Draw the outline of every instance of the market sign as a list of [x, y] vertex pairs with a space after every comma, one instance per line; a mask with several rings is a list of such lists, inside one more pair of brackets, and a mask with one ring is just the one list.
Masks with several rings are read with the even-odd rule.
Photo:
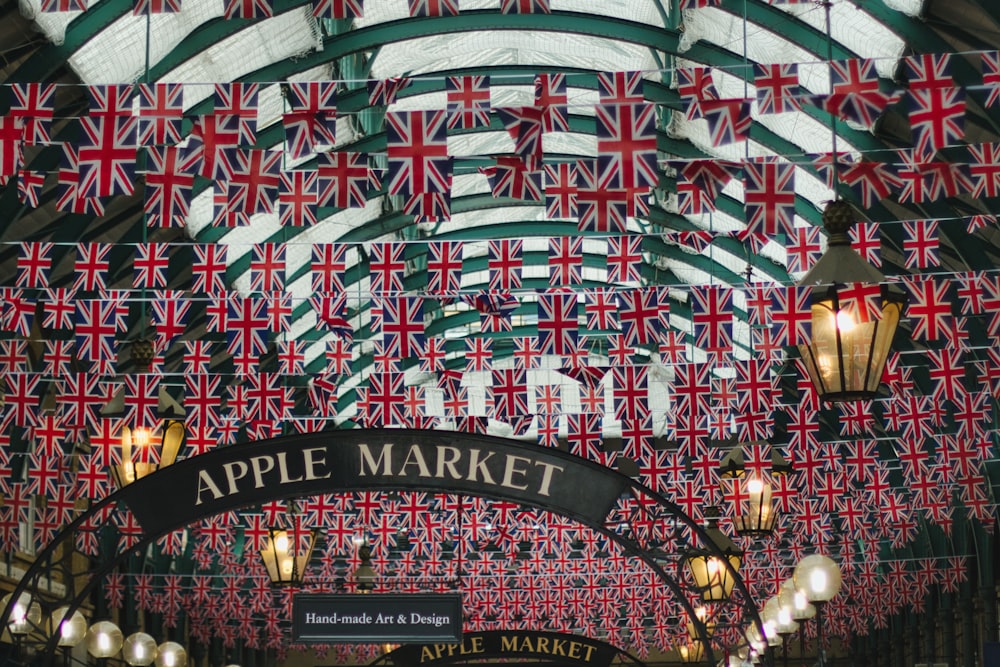
[[578, 667], [609, 667], [615, 659], [625, 660], [631, 658], [611, 645], [601, 641], [575, 634], [528, 631], [501, 630], [466, 633], [460, 643], [413, 644], [401, 646], [392, 652], [394, 665], [410, 665], [424, 667], [441, 667], [448, 664], [499, 659], [522, 662], [528, 659], [551, 661]]
[[462, 637], [462, 600], [459, 594], [298, 594], [293, 597], [292, 641], [302, 643], [340, 643], [425, 642], [459, 643]]

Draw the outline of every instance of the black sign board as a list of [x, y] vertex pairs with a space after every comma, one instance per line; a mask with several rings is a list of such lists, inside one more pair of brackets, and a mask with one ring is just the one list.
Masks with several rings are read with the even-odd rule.
[[630, 658], [610, 644], [582, 636], [570, 634], [527, 631], [502, 630], [466, 633], [461, 643], [409, 644], [395, 649], [392, 653], [394, 664], [427, 667], [442, 667], [447, 664], [503, 659], [523, 662], [530, 658], [580, 667], [608, 667], [616, 657]]
[[293, 600], [292, 637], [294, 642], [309, 643], [445, 642], [458, 643], [462, 637], [462, 602], [460, 594], [297, 594]]
[[221, 447], [174, 464], [142, 479], [142, 484], [130, 484], [117, 493], [147, 535], [159, 535], [190, 523], [193, 519], [277, 499], [337, 491], [409, 489], [444, 490], [505, 499], [554, 511], [591, 525], [601, 525], [629, 480], [599, 465], [553, 449], [482, 435], [398, 429], [374, 430], [355, 429], [293, 436], [232, 447]]

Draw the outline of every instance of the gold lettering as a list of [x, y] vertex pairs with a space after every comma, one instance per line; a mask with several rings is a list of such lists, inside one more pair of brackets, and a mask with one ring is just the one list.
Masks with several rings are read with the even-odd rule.
[[328, 471], [324, 474], [320, 474], [316, 471], [318, 467], [326, 468], [325, 448], [310, 448], [303, 450], [303, 455], [306, 469], [305, 476], [305, 480], [328, 479], [332, 474]]
[[422, 664], [428, 660], [434, 660], [435, 656], [432, 650], [432, 647], [426, 645], [421, 648], [420, 661]]
[[206, 491], [210, 492], [215, 500], [220, 498], [225, 495], [222, 491], [205, 470], [200, 470], [198, 474], [198, 484], [195, 505], [199, 505], [203, 502], [202, 497], [202, 493]]
[[527, 469], [515, 467], [517, 462], [531, 463], [531, 459], [519, 456], [508, 455], [506, 461], [503, 480], [500, 484], [505, 487], [521, 490], [526, 490], [529, 486], [525, 483], [521, 484], [516, 484], [514, 480], [514, 475], [521, 477], [527, 475]]
[[537, 462], [534, 465], [543, 467], [544, 470], [541, 483], [540, 483], [538, 491], [539, 495], [547, 496], [550, 495], [550, 486], [552, 479], [553, 472], [557, 470], [562, 473], [565, 469], [562, 467], [551, 463]]
[[569, 643], [569, 648], [568, 657], [576, 660], [580, 660], [580, 648], [581, 646], [579, 642], [573, 641]]
[[583, 661], [590, 662], [592, 654], [596, 647], [591, 645], [584, 646], [586, 651]]
[[[366, 469], [366, 463], [371, 475], [377, 475], [392, 476], [391, 463], [391, 456], [392, 444], [383, 444], [377, 462], [372, 454], [367, 444], [359, 443], [360, 463], [358, 476], [361, 477], [367, 476]], [[382, 473], [377, 472], [380, 465], [382, 468]]]
[[539, 653], [550, 653], [549, 644], [549, 639], [546, 637], [538, 637], [536, 641], [536, 648]]
[[535, 651], [530, 637], [523, 637], [522, 640], [520, 651], [531, 653], [534, 653]]
[[476, 635], [471, 637], [470, 638], [470, 645], [471, 643], [470, 653], [481, 653], [484, 651], [482, 643], [484, 638], [480, 635]]
[[227, 496], [237, 492], [237, 481], [245, 477], [249, 469], [248, 465], [242, 461], [235, 461], [224, 464], [223, 467], [228, 485]]
[[481, 449], [470, 449], [469, 471], [468, 480], [473, 482], [477, 481], [477, 472], [482, 475], [482, 482], [491, 485], [497, 484], [486, 467], [487, 461], [494, 456], [495, 452], [489, 452], [480, 460]]
[[501, 652], [507, 653], [508, 652], [518, 652], [517, 643], [517, 638], [516, 634], [511, 636], [503, 635], [501, 637]]
[[564, 646], [567, 641], [555, 638], [553, 640], [553, 654], [559, 656], [566, 657], [566, 654]]
[[430, 472], [419, 445], [414, 444], [409, 447], [406, 457], [399, 468], [397, 475], [406, 476], [406, 468], [411, 465], [417, 466], [418, 470], [418, 476], [423, 477], [430, 477]]
[[289, 477], [289, 472], [287, 464], [287, 452], [280, 452], [277, 454], [279, 473], [280, 473], [279, 482], [280, 484], [292, 483], [302, 481], [302, 477], [293, 478]]
[[445, 468], [447, 468], [449, 476], [453, 479], [462, 479], [455, 465], [459, 460], [462, 454], [458, 448], [449, 446], [438, 447], [438, 456], [435, 477], [443, 479], [445, 476]]
[[255, 488], [261, 488], [264, 486], [263, 475], [274, 469], [274, 459], [270, 456], [257, 456], [250, 459], [250, 465], [252, 470], [255, 483]]

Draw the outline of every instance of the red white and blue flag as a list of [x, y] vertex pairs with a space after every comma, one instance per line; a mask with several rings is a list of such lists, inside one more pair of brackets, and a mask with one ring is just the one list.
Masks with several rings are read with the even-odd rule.
[[510, 198], [523, 201], [542, 202], [542, 182], [543, 174], [542, 170], [532, 170], [521, 158], [514, 156], [502, 156], [497, 158], [494, 166], [480, 169], [481, 173], [485, 174], [490, 184], [493, 197], [500, 198]]
[[388, 190], [390, 194], [405, 195], [428, 193], [441, 193], [449, 191], [452, 163], [447, 151], [447, 114], [443, 111], [391, 111], [386, 114]]
[[539, 348], [542, 354], [551, 355], [569, 355], [575, 352], [578, 344], [579, 332], [577, 317], [577, 295], [573, 292], [549, 291], [538, 294], [538, 330]]
[[[215, 116], [235, 122], [238, 138], [236, 144], [254, 145], [256, 139], [258, 104], [259, 84], [243, 82], [215, 83], [214, 104]], [[226, 0], [231, 3], [258, 3], [270, 9], [269, 0]]]
[[136, 123], [134, 117], [121, 115], [97, 116], [86, 116], [79, 119], [82, 134], [78, 149], [79, 191], [82, 196], [87, 198], [117, 195], [128, 195], [133, 193], [136, 156]]
[[363, 4], [364, 0], [312, 0], [312, 15], [317, 18], [332, 19], [350, 19], [364, 17]]
[[175, 146], [151, 146], [146, 149], [148, 159], [145, 180], [145, 196], [144, 209], [149, 227], [184, 227], [188, 215], [195, 177], [182, 169], [182, 156], [181, 149]]
[[567, 84], [565, 74], [561, 73], [544, 73], [536, 75], [534, 82], [534, 106], [541, 110], [542, 132], [569, 131]]
[[754, 84], [757, 94], [758, 110], [760, 114], [775, 114], [796, 111], [801, 108], [798, 98], [799, 88], [798, 67], [796, 63], [762, 64], [754, 64]]
[[604, 189], [634, 189], [656, 186], [659, 182], [659, 173], [657, 165], [657, 149], [655, 105], [643, 103], [636, 104], [596, 105], [598, 165], [599, 174], [598, 186]]
[[182, 139], [181, 124], [183, 117], [183, 85], [178, 83], [156, 83], [152, 84], [139, 84], [138, 91], [137, 129], [138, 133], [137, 142], [139, 146], [166, 145], [178, 144]]
[[768, 236], [773, 236], [779, 233], [786, 233], [794, 228], [795, 198], [794, 179], [795, 167], [792, 163], [773, 160], [759, 161], [750, 160], [744, 163], [745, 188], [744, 193], [744, 205], [747, 215], [747, 231]]
[[459, 0], [408, 0], [408, 4], [409, 16], [414, 17], [439, 16], [455, 16], [459, 14]]
[[642, 71], [617, 71], [615, 72], [598, 72], [598, 91], [600, 104], [629, 104], [640, 103], [644, 101], [644, 89]]
[[480, 127], [488, 127], [490, 123], [491, 99], [489, 76], [460, 76], [446, 78], [448, 125], [448, 129], [472, 129]]
[[22, 139], [25, 145], [45, 145], [51, 142], [50, 133], [51, 123], [54, 116], [54, 99], [56, 84], [31, 82], [33, 83], [14, 83], [10, 89], [13, 94], [13, 99], [7, 116], [20, 120], [23, 127], [23, 134]]
[[278, 192], [278, 202], [279, 226], [307, 226], [317, 224], [318, 186], [318, 172], [314, 170], [281, 171]]
[[544, 185], [546, 209], [546, 217], [550, 219], [564, 218], [577, 219], [577, 207], [576, 200], [578, 175], [575, 163], [564, 162], [553, 165], [548, 164], [544, 165], [545, 173], [545, 181]]

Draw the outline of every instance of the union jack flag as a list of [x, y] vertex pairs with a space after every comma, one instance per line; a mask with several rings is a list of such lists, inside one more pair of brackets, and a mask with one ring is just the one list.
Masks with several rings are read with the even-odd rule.
[[373, 181], [374, 177], [371, 169], [368, 165], [368, 155], [364, 153], [334, 151], [320, 155], [318, 170], [318, 205], [340, 208], [365, 208], [367, 193], [376, 186]]
[[403, 204], [403, 212], [414, 217], [414, 222], [439, 222], [451, 219], [451, 197], [450, 190], [445, 192], [434, 192], [416, 193], [408, 197]]
[[45, 315], [42, 326], [56, 329], [71, 330], [73, 326], [73, 316], [75, 312], [74, 301], [77, 297], [77, 293], [75, 289], [56, 288], [47, 290], [46, 294], [47, 298], [43, 305]]
[[932, 88], [946, 87], [950, 88], [955, 86], [955, 82], [951, 74], [950, 60], [952, 54], [940, 54], [927, 53], [908, 56], [904, 59], [908, 80], [908, 87], [910, 91]]
[[367, 401], [367, 423], [373, 426], [402, 425], [408, 423], [403, 399], [404, 393], [404, 374], [396, 372], [372, 373], [369, 377], [369, 381]]
[[403, 280], [406, 266], [404, 260], [405, 244], [399, 243], [383, 242], [385, 243], [373, 243], [371, 247], [369, 267], [372, 294], [376, 296], [394, 292], [403, 292]]
[[521, 107], [500, 107], [495, 110], [506, 130], [515, 142], [515, 152], [528, 164], [533, 168], [540, 163], [543, 155], [542, 136], [542, 110], [532, 106], [523, 106]]
[[409, 16], [414, 17], [437, 16], [455, 16], [459, 14], [459, 4], [458, 0], [408, 0]]
[[986, 101], [984, 103], [984, 108], [990, 108], [996, 105], [1000, 98], [1000, 52], [994, 50], [982, 51], [982, 82], [988, 93]]
[[717, 100], [702, 100], [699, 105], [702, 115], [706, 119], [710, 136], [713, 146], [721, 146], [741, 142], [747, 139], [752, 122], [750, 111], [750, 101], [743, 99], [721, 99]]
[[694, 345], [708, 352], [723, 353], [729, 351], [732, 345], [732, 289], [714, 285], [706, 286], [693, 286], [690, 292], [692, 317], [695, 339]]
[[21, 242], [19, 246], [19, 253], [17, 261], [17, 268], [16, 287], [43, 288], [48, 287], [48, 279], [52, 264], [51, 253], [53, 247], [52, 243]]
[[311, 286], [314, 293], [339, 293], [345, 290], [343, 276], [347, 266], [346, 261], [346, 253], [349, 246], [342, 244], [314, 244], [312, 248], [311, 272], [312, 276]]
[[21, 170], [18, 173], [17, 190], [19, 202], [34, 208], [39, 207], [41, 192], [45, 182], [45, 172]]
[[314, 170], [281, 171], [278, 194], [279, 224], [283, 226], [307, 226], [317, 224], [318, 185], [318, 172]]
[[428, 242], [428, 251], [426, 268], [428, 282], [427, 291], [435, 294], [446, 293], [457, 293], [461, 288], [463, 244], [451, 241]]
[[56, 84], [33, 83], [20, 84], [16, 83], [11, 86], [13, 97], [8, 116], [20, 120], [23, 127], [23, 134], [22, 139], [25, 145], [45, 145], [51, 143], [50, 132], [51, 122], [54, 115], [54, 97]]
[[971, 196], [975, 198], [1000, 196], [1000, 143], [981, 143], [979, 144], [969, 144], [968, 149], [973, 161], [969, 165], [969, 174], [975, 184]]
[[87, 86], [88, 108], [88, 115], [95, 118], [107, 117], [132, 116], [132, 111], [129, 101], [132, 94], [132, 84], [112, 84], [110, 85], [97, 85]]
[[572, 292], [545, 292], [538, 295], [538, 330], [539, 348], [542, 354], [551, 355], [569, 355], [577, 350], [578, 341], [577, 302], [576, 294]]
[[490, 78], [486, 76], [463, 76], [446, 78], [447, 97], [448, 129], [473, 129], [479, 127], [487, 127], [490, 123]]
[[547, 14], [551, 12], [550, 0], [501, 0], [501, 13], [506, 14], [520, 14], [543, 13]]
[[636, 365], [626, 365], [611, 369], [615, 418], [621, 420], [638, 420], [649, 416], [648, 387], [648, 367]]
[[227, 348], [230, 354], [236, 356], [240, 355], [251, 356], [263, 354], [267, 348], [267, 343], [269, 322], [266, 311], [267, 302], [263, 299], [253, 298], [235, 297], [226, 299], [227, 312], [226, 317], [227, 321], [225, 329], [227, 338]]
[[118, 303], [111, 300], [77, 300], [76, 305], [75, 340], [78, 356], [83, 360], [92, 362], [111, 361], [115, 359], [114, 344], [115, 336], [119, 329], [117, 325], [118, 317]]
[[770, 310], [772, 335], [776, 344], [786, 346], [805, 344], [810, 340], [812, 317], [810, 297], [812, 289], [808, 286], [776, 286], [770, 290], [771, 301]]
[[75, 264], [76, 277], [73, 286], [74, 290], [94, 291], [104, 289], [106, 285], [106, 275], [109, 267], [108, 256], [112, 247], [110, 244], [82, 243], [77, 245], [77, 256]]
[[[158, 416], [159, 388], [161, 376], [149, 373], [126, 374], [124, 378], [124, 402], [125, 410], [123, 417], [126, 423], [155, 424], [159, 421]], [[140, 451], [144, 451], [146, 455], [154, 453], [145, 450], [156, 450], [151, 447], [138, 447], [133, 449], [133, 456], [140, 455]]]
[[53, 12], [86, 11], [86, 4], [86, 0], [42, 0], [40, 8], [40, 11], [48, 13]]
[[917, 277], [903, 282], [909, 293], [909, 302], [906, 313], [913, 323], [912, 337], [916, 340], [932, 341], [941, 340], [953, 327], [952, 306], [953, 300], [951, 296], [952, 282], [930, 277]]
[[83, 427], [96, 428], [100, 420], [100, 410], [110, 398], [105, 390], [106, 386], [97, 375], [90, 373], [67, 373], [60, 378], [56, 400], [57, 410], [65, 425], [69, 427]]
[[91, 215], [104, 215], [104, 205], [98, 197], [85, 197], [79, 187], [79, 161], [76, 147], [67, 142], [62, 144], [63, 150], [63, 160], [57, 175], [57, 195], [56, 206], [58, 210]]
[[428, 192], [442, 193], [449, 191], [452, 165], [447, 149], [446, 113], [442, 111], [403, 111], [386, 113], [387, 143], [387, 171], [389, 179], [389, 193], [409, 195]]
[[312, 0], [312, 15], [317, 18], [334, 19], [350, 19], [363, 17], [363, 4], [364, 0]]
[[424, 345], [424, 329], [423, 300], [418, 297], [389, 297], [380, 300], [381, 312], [381, 331], [386, 354], [402, 360], [411, 357], [417, 358], [421, 355]]
[[625, 233], [628, 216], [642, 215], [648, 212], [640, 195], [636, 191], [625, 189], [608, 189], [600, 187], [596, 160], [578, 160], [577, 167], [578, 179], [576, 197], [579, 216], [578, 230], [608, 233]]
[[308, 302], [317, 315], [317, 325], [335, 332], [348, 332], [347, 338], [353, 338], [353, 331], [345, 317], [346, 295], [342, 293], [336, 294], [322, 293], [310, 297]]
[[169, 251], [172, 244], [162, 243], [141, 243], [136, 245], [133, 261], [133, 288], [148, 287], [166, 287], [167, 283], [166, 271], [169, 265]]
[[634, 189], [657, 186], [659, 179], [656, 156], [655, 105], [642, 103], [627, 105], [597, 105], [596, 109], [599, 187], [603, 189]]
[[920, 159], [927, 160], [938, 150], [959, 143], [964, 136], [965, 106], [965, 91], [960, 88], [937, 88], [912, 89], [908, 94], [909, 106], [909, 119], [914, 138], [914, 152]]
[[702, 103], [706, 101], [719, 100], [719, 95], [713, 83], [711, 67], [683, 67], [676, 70], [677, 91], [682, 103], [689, 105], [686, 114], [687, 119], [692, 120], [703, 117]]
[[280, 170], [283, 154], [279, 151], [229, 148], [221, 150], [220, 161], [226, 172], [227, 199], [230, 211], [252, 214], [273, 212], [273, 203], [276, 197], [280, 179]]
[[192, 265], [192, 288], [194, 292], [212, 295], [222, 295], [226, 290], [225, 276], [227, 265], [226, 257], [227, 247], [220, 244], [210, 243], [212, 244], [193, 244], [192, 248], [194, 255]]
[[598, 82], [599, 104], [627, 104], [640, 103], [644, 101], [644, 82], [640, 71], [618, 71], [614, 72], [598, 72]]
[[278, 292], [284, 290], [284, 280], [286, 249], [283, 243], [257, 243], [252, 246], [249, 267], [250, 282], [249, 289], [254, 292]]
[[794, 228], [795, 198], [794, 180], [795, 166], [790, 162], [766, 161], [747, 161], [744, 166], [745, 184], [745, 208], [747, 215], [747, 230], [772, 237], [780, 232], [787, 233]]
[[157, 83], [153, 84], [140, 84], [138, 88], [138, 119], [137, 124], [138, 132], [137, 143], [142, 146], [176, 144], [182, 140], [181, 123], [183, 116], [183, 85], [178, 83]]
[[386, 106], [394, 104], [400, 92], [411, 84], [411, 79], [407, 77], [393, 77], [384, 79], [368, 81], [369, 106]]
[[492, 370], [493, 388], [493, 416], [497, 419], [503, 421], [509, 421], [511, 417], [529, 415], [527, 381], [527, 369], [514, 369], [496, 369]]
[[225, 178], [225, 173], [217, 164], [220, 151], [225, 147], [235, 147], [240, 141], [240, 125], [238, 116], [207, 115], [195, 118], [184, 154], [184, 169], [210, 179]]
[[183, 171], [181, 149], [175, 146], [156, 147], [152, 145], [146, 149], [148, 159], [145, 180], [145, 195], [144, 210], [147, 215], [147, 224], [151, 227], [183, 227], [188, 216], [194, 180], [194, 176]]
[[[236, 123], [237, 138], [235, 143], [250, 145], [254, 144], [256, 139], [259, 84], [241, 82], [215, 83], [214, 104], [215, 116]], [[270, 16], [270, 0], [226, 0], [227, 8], [232, 5], [246, 5], [250, 7], [258, 5], [269, 13], [261, 16]], [[241, 18], [253, 18], [253, 16], [244, 16]]]
[[248, 19], [269, 18], [273, 17], [273, 7], [272, 0], [224, 0], [223, 13], [224, 18], [229, 19]]
[[905, 255], [905, 267], [910, 268], [917, 268], [924, 269], [937, 266], [941, 263], [938, 252], [939, 245], [937, 220], [909, 220], [903, 222], [904, 235], [903, 248]]
[[83, 136], [78, 149], [79, 191], [83, 197], [101, 197], [115, 195], [128, 195], [133, 192], [136, 155], [136, 121], [132, 116], [110, 115], [111, 116], [81, 117], [79, 121]]
[[659, 332], [667, 327], [666, 319], [668, 315], [668, 310], [661, 307], [658, 290], [646, 288], [619, 291], [621, 308], [618, 315], [625, 344], [632, 347], [658, 342]]
[[282, 116], [286, 134], [286, 144], [293, 157], [298, 158], [314, 152], [318, 145], [336, 146], [336, 82], [308, 81], [310, 82], [288, 83], [283, 90], [291, 111]]
[[587, 329], [592, 330], [620, 330], [620, 325], [617, 317], [620, 307], [617, 294], [609, 289], [597, 288], [586, 291], [587, 299], [585, 306], [585, 310], [587, 317]]
[[608, 282], [621, 283], [635, 282], [641, 280], [640, 269], [642, 258], [641, 249], [642, 237], [637, 235], [612, 236], [607, 239], [607, 252]]
[[582, 249], [583, 239], [579, 237], [554, 237], [549, 239], [549, 265], [551, 269], [549, 282], [551, 286], [561, 286], [582, 283], [583, 254]]
[[133, 11], [134, 16], [163, 13], [177, 13], [181, 11], [181, 0], [134, 0]]
[[158, 349], [164, 350], [171, 342], [185, 333], [191, 303], [181, 291], [157, 292], [156, 298], [151, 301], [151, 320], [156, 330], [156, 338], [159, 345]]
[[787, 270], [791, 273], [801, 273], [809, 270], [822, 254], [822, 249], [820, 244], [821, 232], [820, 227], [812, 226], [810, 227], [796, 227], [786, 232], [788, 240], [786, 244], [787, 258]]
[[523, 241], [519, 239], [502, 239], [500, 240], [491, 240], [488, 245], [489, 286], [491, 290], [506, 290], [517, 289], [521, 287], [521, 281]]
[[541, 119], [543, 132], [569, 131], [568, 117], [568, 109], [567, 86], [565, 74], [561, 73], [546, 74], [537, 74], [534, 80], [534, 106], [542, 110]]
[[575, 219], [577, 215], [576, 197], [578, 176], [575, 163], [564, 162], [554, 165], [544, 164], [545, 174], [545, 191], [546, 217], [551, 219], [558, 218], [568, 218]]
[[793, 63], [783, 63], [779, 64], [754, 64], [755, 77], [754, 84], [757, 92], [758, 112], [762, 114], [774, 114], [795, 111], [801, 108], [797, 96], [799, 92], [799, 82], [797, 64]]
[[830, 62], [831, 92], [822, 102], [825, 110], [846, 120], [855, 122], [869, 128], [878, 116], [894, 101], [894, 96], [880, 92], [874, 60], [868, 59], [849, 59]]
[[497, 157], [495, 166], [480, 169], [488, 178], [493, 196], [497, 198], [507, 197], [524, 201], [540, 202], [542, 198], [542, 170], [531, 170], [519, 157], [509, 156]]
[[880, 162], [860, 161], [841, 166], [839, 177], [841, 182], [849, 187], [860, 197], [865, 208], [873, 206], [875, 202], [889, 196], [895, 188], [902, 187], [902, 182], [888, 166]]

